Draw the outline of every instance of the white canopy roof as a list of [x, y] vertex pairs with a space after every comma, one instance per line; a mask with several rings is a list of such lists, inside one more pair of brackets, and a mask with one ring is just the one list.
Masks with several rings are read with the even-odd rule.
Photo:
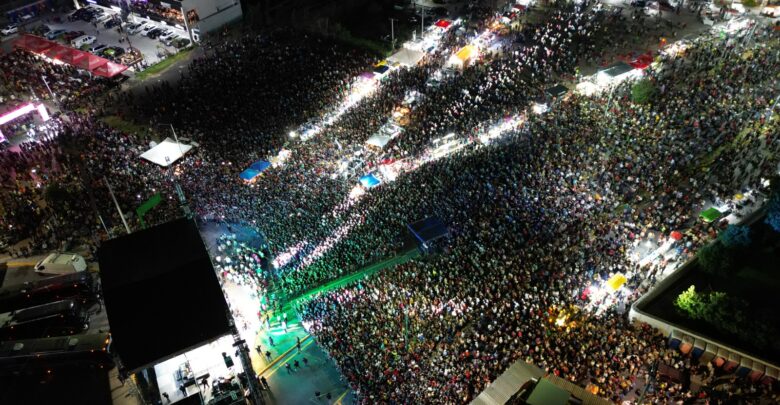
[[380, 134], [374, 134], [365, 142], [369, 145], [382, 149], [388, 144], [392, 137], [386, 135]]
[[387, 60], [393, 63], [397, 62], [402, 65], [409, 66], [413, 66], [417, 64], [424, 56], [424, 52], [416, 50], [414, 50], [404, 47], [396, 53], [390, 56]]
[[192, 146], [174, 141], [167, 137], [165, 140], [142, 154], [140, 157], [163, 167], [166, 167], [178, 160], [192, 148]]

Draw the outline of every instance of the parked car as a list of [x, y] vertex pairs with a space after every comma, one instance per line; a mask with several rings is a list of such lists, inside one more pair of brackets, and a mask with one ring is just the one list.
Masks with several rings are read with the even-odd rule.
[[174, 31], [170, 30], [165, 30], [158, 38], [162, 43], [166, 45], [170, 45], [171, 41], [175, 38], [177, 37], [177, 35]]
[[142, 29], [146, 27], [146, 24], [142, 23], [132, 23], [125, 27], [127, 33], [131, 35], [134, 35], [142, 31]]
[[71, 43], [72, 47], [76, 48], [80, 48], [85, 45], [89, 45], [93, 44], [96, 40], [96, 37], [88, 35], [83, 35], [71, 41]]
[[85, 35], [85, 31], [69, 31], [62, 35], [62, 39], [67, 42], [69, 42], [77, 38]]
[[112, 60], [117, 61], [121, 56], [125, 54], [125, 50], [122, 48], [118, 46], [110, 46], [102, 50], [102, 56]]
[[165, 31], [161, 28], [155, 28], [147, 33], [146, 36], [152, 39], [156, 39]]
[[114, 18], [114, 14], [110, 14], [104, 13], [95, 18], [93, 22], [96, 24], [104, 24]]
[[108, 29], [119, 26], [121, 24], [121, 20], [116, 16], [113, 16], [113, 17], [104, 23], [104, 28]]
[[104, 18], [105, 14], [105, 12], [101, 10], [95, 10], [91, 12], [89, 20], [96, 23], [101, 21], [100, 20]]
[[96, 44], [88, 48], [88, 52], [98, 55], [105, 49], [107, 48], [107, 45], [103, 44]]
[[140, 30], [140, 34], [144, 36], [148, 36], [149, 32], [158, 28], [151, 24], [147, 24]]
[[41, 35], [42, 36], [51, 31], [50, 27], [46, 25], [42, 24], [30, 30], [31, 32], [37, 35]]
[[23, 23], [27, 22], [33, 19], [34, 17], [34, 15], [32, 14], [27, 14], [20, 17], [20, 21]]
[[4, 36], [12, 35], [13, 34], [18, 32], [18, 25], [16, 24], [10, 24], [1, 30], [0, 29], [0, 33]]
[[187, 38], [181, 37], [177, 37], [173, 39], [172, 38], [171, 44], [174, 48], [178, 49], [182, 49], [187, 47], [191, 45], [191, 41]]
[[66, 34], [67, 31], [60, 29], [56, 30], [50, 31], [49, 32], [45, 34], [45, 37], [50, 40], [54, 40], [59, 37], [65, 34]]

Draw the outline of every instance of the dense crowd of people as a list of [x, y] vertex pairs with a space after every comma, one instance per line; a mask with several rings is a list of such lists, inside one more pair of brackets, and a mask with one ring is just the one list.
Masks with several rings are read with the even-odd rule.
[[[658, 403], [698, 399], [723, 399], [739, 391], [740, 398], [771, 398], [773, 388], [725, 379], [665, 346], [665, 338], [649, 327], [629, 323], [624, 309], [658, 280], [667, 263], [655, 262], [642, 266], [628, 257], [648, 232], [666, 236], [673, 230], [686, 230], [678, 245], [682, 262], [716, 233], [715, 226], [695, 222], [697, 209], [752, 188], [778, 170], [777, 118], [772, 118], [780, 59], [776, 32], [761, 26], [748, 38], [738, 34], [726, 39], [708, 35], [691, 42], [685, 54], [659, 54], [659, 64], [645, 72], [656, 92], [646, 104], [631, 101], [631, 84], [617, 86], [609, 95], [575, 96], [555, 102], [545, 115], [528, 111], [559, 78], [573, 75], [579, 65], [600, 62], [608, 51], [637, 44], [633, 39], [661, 29], [584, 3], [555, 2], [503, 38], [504, 47], [461, 71], [446, 69], [447, 58], [491, 24], [482, 21], [441, 33], [438, 46], [415, 66], [394, 68], [346, 110], [339, 109], [362, 85], [361, 73], [374, 69], [372, 56], [310, 34], [282, 31], [251, 35], [211, 46], [190, 64], [176, 84], [164, 83], [113, 98], [123, 107], [111, 107], [102, 96], [108, 86], [98, 79], [79, 79], [71, 68], [52, 65], [20, 51], [0, 59], [4, 76], [2, 97], [16, 100], [31, 86], [38, 97], [46, 98], [38, 76], [45, 75], [63, 110], [40, 138], [0, 153], [3, 227], [15, 240], [30, 239], [22, 255], [80, 242], [96, 246], [99, 238], [122, 232], [122, 222], [109, 196], [114, 193], [132, 229], [143, 226], [134, 209], [159, 192], [163, 201], [144, 216], [143, 224], [157, 224], [183, 214], [175, 187], [180, 184], [190, 208], [201, 219], [249, 225], [262, 230], [275, 266], [263, 269], [258, 253], [228, 237], [219, 240], [217, 269], [225, 280], [254, 287], [260, 295], [279, 297], [276, 308], [304, 292], [384, 258], [403, 253], [406, 223], [432, 215], [444, 219], [451, 236], [440, 253], [411, 261], [297, 305], [302, 318], [364, 403], [467, 403], [513, 362], [522, 359], [583, 386], [590, 384], [611, 401], [635, 400], [650, 377], [650, 366], [659, 361], [712, 382], [698, 397], [678, 383], [647, 394]], [[355, 176], [334, 176], [334, 170], [382, 126], [409, 94], [415, 94], [405, 128], [382, 152], [365, 152], [364, 172], [383, 160], [405, 161], [411, 169], [377, 188], [355, 192]], [[163, 169], [138, 157], [148, 146], [149, 134], [167, 136], [168, 124], [196, 147], [172, 167]], [[626, 292], [593, 306], [585, 290], [620, 272], [627, 276]], [[432, 141], [450, 132], [469, 145], [454, 154], [426, 163]], [[94, 116], [109, 111], [151, 127], [149, 133], [131, 135], [110, 127]], [[487, 145], [476, 140], [495, 124], [512, 116], [522, 117], [523, 124]], [[280, 156], [287, 153], [250, 185], [237, 175], [255, 160]]]
[[[629, 325], [619, 301], [597, 314], [585, 312], [563, 327], [553, 322], [563, 308], [587, 306], [583, 291], [618, 272], [628, 275], [629, 304], [652, 285], [664, 263], [638, 267], [627, 255], [646, 229], [666, 234], [673, 230], [690, 229], [683, 259], [712, 236], [713, 227], [693, 226], [697, 209], [712, 201], [727, 201], [733, 194], [759, 187], [761, 179], [777, 173], [777, 127], [766, 122], [776, 83], [777, 48], [755, 47], [747, 55], [742, 48], [709, 38], [695, 42], [685, 57], [665, 60], [662, 69], [648, 74], [661, 94], [646, 106], [631, 103], [629, 87], [616, 88], [612, 105], [607, 97], [573, 97], [545, 115], [530, 115], [524, 126], [500, 144], [430, 164], [379, 190], [368, 216], [390, 218], [395, 213], [414, 215], [433, 214], [451, 220], [452, 241], [445, 254], [412, 262], [305, 303], [301, 309], [304, 318], [366, 402], [426, 403], [435, 401], [465, 403], [516, 360], [522, 359], [583, 386], [592, 384], [613, 401], [636, 399], [657, 359], [696, 374], [712, 375], [712, 371], [697, 370], [676, 352], [666, 348], [666, 339], [646, 326]], [[382, 246], [386, 222], [365, 220], [370, 226], [352, 238], [372, 240], [363, 249]], [[666, 386], [653, 401], [695, 400], [692, 393], [679, 386]], [[744, 399], [772, 398], [771, 387], [755, 386], [741, 391]], [[702, 391], [700, 399], [728, 399], [728, 393], [716, 389]], [[702, 171], [703, 160], [717, 151], [711, 163]], [[396, 223], [394, 233], [400, 232], [404, 223]]]

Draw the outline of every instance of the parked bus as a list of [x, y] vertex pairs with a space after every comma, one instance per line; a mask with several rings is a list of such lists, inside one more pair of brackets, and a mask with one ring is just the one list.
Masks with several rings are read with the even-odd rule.
[[110, 349], [111, 338], [109, 333], [97, 333], [36, 339], [21, 340], [0, 342], [0, 376], [41, 373], [59, 369], [88, 368], [110, 368], [113, 362]]
[[93, 277], [90, 272], [75, 273], [32, 281], [7, 287], [0, 289], [0, 313], [66, 299], [72, 299], [80, 302], [85, 308], [96, 301], [97, 293]]
[[69, 335], [76, 334], [89, 328], [90, 315], [78, 301], [68, 299], [17, 310], [0, 314], [0, 340], [14, 340]]

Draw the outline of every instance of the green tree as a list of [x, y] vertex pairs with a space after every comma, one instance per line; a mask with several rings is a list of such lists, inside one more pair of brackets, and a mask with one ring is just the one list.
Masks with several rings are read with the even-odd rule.
[[750, 231], [750, 227], [745, 225], [738, 225], [730, 224], [726, 229], [719, 233], [718, 239], [726, 248], [743, 247], [749, 246], [751, 242]]
[[702, 270], [708, 273], [718, 275], [725, 275], [728, 270], [733, 266], [733, 257], [732, 252], [728, 249], [719, 241], [716, 241], [699, 249], [697, 253], [697, 259]]
[[679, 308], [684, 314], [693, 319], [702, 319], [705, 311], [705, 303], [703, 300], [701, 295], [696, 292], [695, 285], [691, 285], [688, 289], [682, 292], [676, 299], [674, 303], [675, 307]]
[[631, 98], [632, 102], [640, 104], [647, 103], [656, 91], [655, 85], [651, 80], [647, 79], [643, 79], [634, 84], [631, 89]]

